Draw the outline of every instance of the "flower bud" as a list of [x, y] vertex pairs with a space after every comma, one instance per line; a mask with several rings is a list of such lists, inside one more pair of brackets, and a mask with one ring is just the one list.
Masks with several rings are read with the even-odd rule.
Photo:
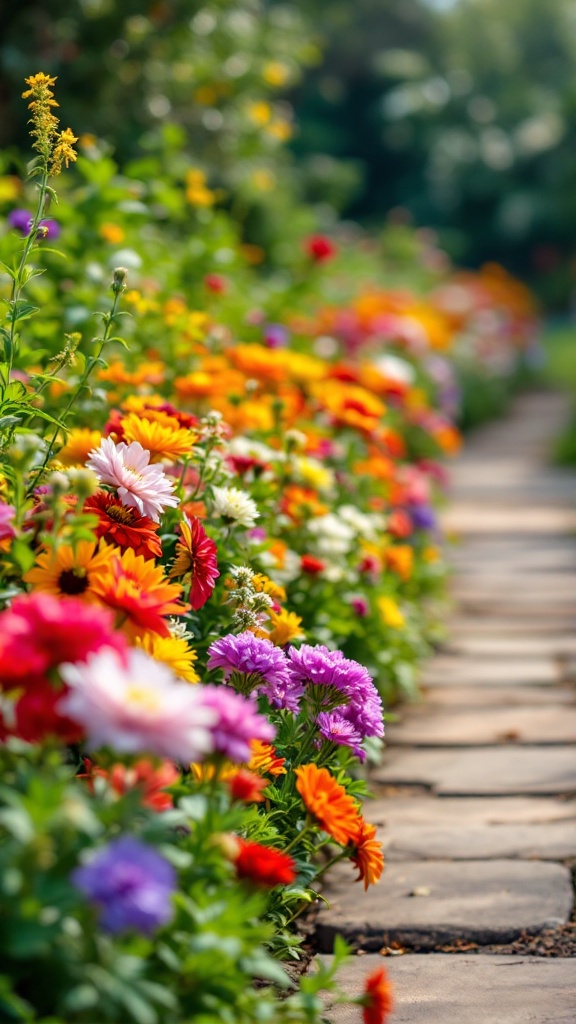
[[111, 287], [114, 293], [117, 294], [125, 290], [128, 271], [125, 267], [116, 267], [113, 272], [113, 279]]
[[67, 475], [71, 486], [74, 492], [78, 497], [82, 501], [91, 496], [98, 490], [99, 482], [97, 476], [92, 470], [85, 468], [72, 468], [67, 471]]

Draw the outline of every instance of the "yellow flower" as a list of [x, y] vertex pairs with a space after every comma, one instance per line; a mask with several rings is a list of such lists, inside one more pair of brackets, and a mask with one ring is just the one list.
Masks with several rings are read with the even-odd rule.
[[282, 142], [288, 141], [293, 136], [293, 129], [290, 123], [284, 120], [275, 120], [265, 128], [268, 135]]
[[22, 184], [19, 178], [15, 176], [0, 176], [0, 202], [11, 202], [18, 198], [22, 190]]
[[283, 646], [295, 638], [301, 638], [305, 635], [301, 629], [302, 618], [298, 616], [293, 612], [282, 609], [278, 613], [271, 609], [269, 613], [270, 621], [273, 628], [269, 634], [269, 638], [276, 646]]
[[270, 61], [264, 66], [262, 74], [263, 80], [270, 86], [279, 88], [285, 85], [288, 81], [290, 77], [290, 69], [284, 64], [278, 61]]
[[247, 766], [249, 770], [261, 774], [269, 774], [275, 776], [287, 773], [284, 767], [285, 759], [278, 756], [275, 749], [272, 745], [259, 740], [252, 740], [250, 744], [251, 752], [251, 756]]
[[395, 545], [387, 548], [385, 552], [385, 560], [387, 567], [405, 581], [409, 580], [412, 574], [414, 557], [414, 550], [408, 545]]
[[216, 196], [206, 185], [206, 176], [204, 172], [197, 168], [190, 168], [186, 175], [186, 199], [192, 205], [202, 207], [209, 207], [214, 204]]
[[286, 592], [284, 587], [275, 583], [266, 575], [262, 573], [258, 573], [253, 577], [252, 584], [256, 592], [268, 594], [275, 602], [280, 603], [286, 600]]
[[141, 638], [136, 638], [136, 645], [141, 647], [154, 659], [167, 665], [179, 677], [191, 683], [197, 683], [200, 679], [193, 666], [198, 654], [188, 645], [186, 638], [176, 636], [162, 637], [156, 634], [147, 633]]
[[384, 624], [393, 628], [400, 629], [405, 626], [405, 618], [403, 614], [400, 610], [396, 601], [392, 598], [388, 596], [382, 596], [377, 599], [378, 608]]
[[26, 84], [30, 87], [21, 96], [25, 99], [30, 99], [29, 108], [32, 115], [30, 119], [32, 126], [30, 133], [34, 139], [33, 148], [40, 152], [46, 162], [50, 159], [59, 121], [54, 115], [51, 108], [58, 106], [52, 89], [57, 79], [41, 72], [26, 79]]
[[65, 128], [58, 136], [52, 152], [50, 171], [54, 176], [61, 172], [63, 163], [68, 168], [70, 162], [75, 162], [77, 159], [77, 154], [72, 145], [77, 142], [78, 138], [74, 136], [70, 128]]
[[248, 116], [252, 122], [260, 127], [263, 127], [271, 122], [272, 114], [272, 108], [266, 101], [257, 101], [250, 104], [247, 110]]
[[60, 450], [57, 457], [59, 462], [64, 466], [71, 467], [84, 466], [91, 450], [98, 447], [102, 436], [100, 431], [87, 428], [75, 428], [69, 434], [66, 443]]
[[171, 422], [161, 422], [156, 419], [142, 418], [135, 413], [131, 413], [122, 420], [123, 438], [127, 444], [136, 441], [151, 453], [151, 462], [166, 461], [175, 461], [190, 454], [197, 435], [186, 428], [182, 428], [177, 420], [170, 417], [165, 418]]
[[75, 547], [65, 544], [60, 545], [55, 551], [44, 549], [37, 555], [36, 565], [23, 576], [24, 582], [31, 584], [34, 589], [60, 597], [74, 596], [90, 601], [98, 601], [100, 584], [108, 575], [117, 550], [101, 541], [98, 545], [94, 542], [80, 541]]
[[119, 244], [125, 240], [125, 231], [119, 226], [113, 223], [106, 222], [99, 227], [99, 235], [107, 242], [114, 245]]

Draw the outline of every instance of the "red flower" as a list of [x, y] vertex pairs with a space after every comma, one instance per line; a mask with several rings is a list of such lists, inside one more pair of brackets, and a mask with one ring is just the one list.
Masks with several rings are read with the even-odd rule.
[[169, 574], [170, 577], [191, 576], [190, 604], [195, 611], [199, 610], [207, 601], [211, 595], [217, 578], [220, 574], [217, 567], [217, 548], [215, 543], [207, 534], [200, 520], [194, 517], [190, 521], [184, 520], [180, 523], [181, 538], [176, 547], [176, 560]]
[[224, 294], [227, 290], [227, 282], [221, 275], [210, 273], [204, 276], [204, 284], [208, 290], [216, 294]]
[[301, 567], [302, 571], [309, 575], [314, 576], [325, 570], [325, 563], [311, 554], [304, 554], [301, 558]]
[[85, 660], [88, 654], [95, 652], [104, 646], [110, 646], [122, 653], [126, 648], [125, 638], [113, 631], [113, 618], [110, 612], [72, 597], [62, 599], [40, 591], [15, 598], [10, 608], [0, 615], [0, 684], [7, 686], [42, 675], [62, 662], [76, 662]]
[[262, 790], [266, 788], [269, 784], [268, 780], [246, 769], [239, 769], [232, 777], [227, 780], [232, 799], [246, 803], [251, 802], [263, 802]]
[[392, 1009], [392, 989], [385, 968], [380, 966], [365, 979], [365, 1001], [362, 1014], [363, 1024], [385, 1024], [387, 1018]]
[[115, 495], [99, 490], [95, 495], [87, 499], [84, 505], [84, 511], [98, 516], [98, 523], [94, 531], [98, 538], [104, 537], [107, 542], [117, 546], [123, 550], [130, 548], [137, 554], [149, 559], [162, 556], [161, 544], [157, 532], [160, 526], [147, 516], [141, 515], [135, 507], [124, 505]]
[[83, 728], [75, 722], [58, 712], [58, 704], [64, 694], [64, 689], [57, 691], [48, 680], [41, 677], [26, 680], [26, 691], [19, 699], [15, 707], [15, 725], [11, 732], [19, 738], [31, 743], [40, 742], [50, 735], [56, 736], [65, 743], [79, 742], [83, 735]]
[[281, 884], [290, 884], [296, 877], [294, 860], [288, 855], [280, 851], [238, 838], [236, 840], [239, 848], [235, 861], [237, 874], [240, 879], [248, 879], [258, 885], [266, 887], [274, 887]]
[[388, 531], [394, 536], [398, 538], [407, 538], [413, 531], [413, 525], [412, 520], [408, 513], [402, 509], [396, 509], [391, 512], [388, 521]]
[[322, 235], [312, 235], [305, 242], [305, 249], [307, 253], [315, 262], [320, 263], [330, 259], [336, 255], [337, 249], [328, 237]]

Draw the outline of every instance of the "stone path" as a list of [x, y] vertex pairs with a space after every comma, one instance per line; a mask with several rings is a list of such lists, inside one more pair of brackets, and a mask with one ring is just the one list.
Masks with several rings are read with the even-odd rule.
[[[328, 955], [338, 932], [363, 954], [352, 959], [342, 977], [347, 990], [360, 992], [364, 975], [384, 963], [394, 983], [396, 1007], [391, 1024], [576, 1024], [576, 922], [572, 921], [574, 895], [570, 868], [576, 864], [576, 476], [548, 466], [548, 451], [568, 411], [560, 396], [540, 393], [520, 399], [507, 419], [475, 433], [455, 468], [446, 528], [457, 539], [453, 549], [453, 616], [447, 644], [425, 670], [423, 703], [403, 710], [398, 721], [388, 725], [385, 761], [371, 780], [376, 799], [366, 807], [366, 816], [378, 826], [388, 863], [381, 883], [365, 895], [350, 883], [349, 867], [335, 872], [325, 894], [331, 905], [319, 913], [317, 935], [320, 948]], [[334, 1024], [358, 1024], [359, 1008], [333, 1007], [327, 1018]], [[545, 936], [550, 958], [519, 955], [531, 936]]]

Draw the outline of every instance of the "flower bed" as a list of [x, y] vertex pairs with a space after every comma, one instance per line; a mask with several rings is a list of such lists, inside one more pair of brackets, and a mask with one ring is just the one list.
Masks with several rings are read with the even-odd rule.
[[[135, 168], [122, 176], [95, 139], [79, 141], [54, 118], [53, 79], [40, 73], [27, 80], [36, 158], [30, 186], [15, 180], [2, 243], [7, 307], [0, 372], [2, 459], [0, 511], [2, 742], [1, 874], [7, 926], [0, 937], [2, 1019], [28, 1021], [209, 1022], [320, 1021], [322, 989], [337, 990], [336, 964], [294, 981], [282, 965], [306, 956], [296, 922], [316, 901], [323, 874], [336, 859], [350, 861], [350, 884], [376, 884], [383, 868], [381, 845], [362, 811], [365, 760], [378, 758], [384, 731], [383, 708], [416, 691], [416, 670], [436, 631], [444, 571], [436, 512], [445, 478], [442, 459], [458, 450], [456, 350], [475, 363], [494, 350], [494, 323], [508, 325], [497, 341], [510, 360], [531, 335], [532, 319], [525, 298], [501, 271], [436, 279], [428, 291], [380, 285], [380, 254], [365, 240], [357, 251], [320, 233], [303, 238], [280, 274], [253, 266], [257, 254], [242, 242], [236, 219], [218, 205], [203, 172], [189, 169], [148, 187]], [[383, 1020], [390, 1002], [385, 975], [379, 971], [356, 1001], [368, 1024]], [[54, 179], [68, 163], [77, 163], [77, 177], [65, 176], [54, 218], [44, 216]]]

